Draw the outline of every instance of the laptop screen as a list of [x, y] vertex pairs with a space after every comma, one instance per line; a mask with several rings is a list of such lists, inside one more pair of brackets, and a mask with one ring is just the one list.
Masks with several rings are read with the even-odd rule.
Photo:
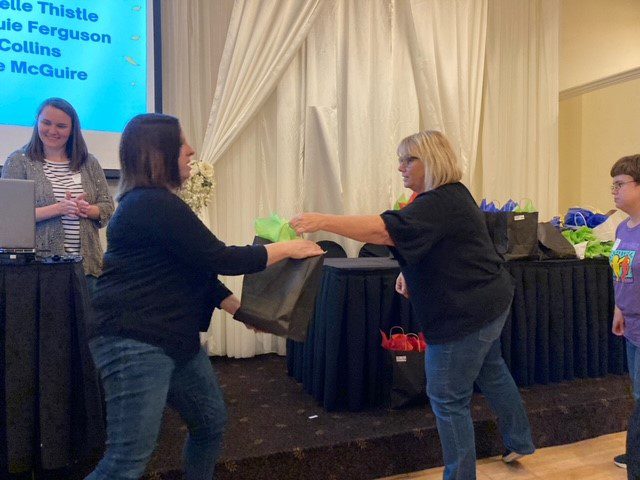
[[35, 252], [35, 182], [31, 180], [0, 179], [0, 251], [9, 252]]

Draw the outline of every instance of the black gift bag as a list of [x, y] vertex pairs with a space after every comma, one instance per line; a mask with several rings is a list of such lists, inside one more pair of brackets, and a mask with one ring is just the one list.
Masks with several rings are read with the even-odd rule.
[[384, 350], [386, 365], [387, 378], [384, 384], [386, 387], [385, 398], [388, 398], [388, 407], [392, 409], [397, 409], [417, 405], [427, 404], [426, 389], [425, 358], [425, 351], [404, 351]]
[[539, 258], [538, 242], [538, 212], [483, 212], [485, 216], [485, 220], [489, 233], [497, 252], [507, 260], [526, 259], [535, 259]]
[[544, 260], [549, 259], [564, 259], [577, 258], [575, 250], [573, 246], [561, 233], [556, 227], [549, 222], [543, 222], [538, 224], [538, 238], [540, 254], [540, 259]]
[[[305, 341], [309, 324], [313, 316], [316, 297], [319, 289], [322, 273], [323, 255], [304, 259], [286, 259], [276, 263], [257, 273], [244, 275], [242, 291], [241, 306], [233, 318], [263, 331], [301, 342]], [[270, 242], [257, 238], [254, 243], [264, 244]]]

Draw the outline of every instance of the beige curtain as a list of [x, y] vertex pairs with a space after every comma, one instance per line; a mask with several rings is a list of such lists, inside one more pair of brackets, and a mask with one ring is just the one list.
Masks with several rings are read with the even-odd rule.
[[483, 107], [481, 196], [500, 201], [532, 199], [539, 210], [539, 219], [548, 219], [557, 214], [558, 166], [557, 126], [558, 116], [558, 43], [559, 5], [555, 0], [490, 0]]
[[421, 109], [421, 129], [441, 130], [448, 136], [457, 152], [464, 171], [463, 182], [474, 191], [473, 180], [476, 175], [476, 160], [478, 148], [484, 70], [488, 4], [486, 0], [459, 1], [443, 0], [413, 0], [412, 5], [412, 16], [415, 29], [415, 41], [412, 45], [416, 65], [420, 74], [415, 76]]
[[273, 90], [292, 58], [299, 49], [320, 10], [324, 0], [236, 0], [229, 25], [224, 52], [221, 61], [218, 81], [203, 145], [202, 159], [214, 165], [248, 123]]
[[[525, 162], [537, 161], [529, 152], [522, 162], [494, 154], [490, 148], [509, 152], [531, 144], [550, 149], [548, 159], [553, 159], [553, 146], [545, 135], [553, 129], [554, 115], [542, 107], [550, 90], [532, 85], [549, 82], [558, 69], [552, 55], [554, 10], [552, 2], [514, 0], [514, 7], [492, 0], [325, 0], [321, 2], [278, 2], [253, 0], [235, 2], [233, 12], [227, 10], [228, 33], [215, 96], [198, 88], [212, 60], [191, 40], [184, 51], [174, 48], [176, 62], [182, 62], [186, 71], [172, 78], [175, 111], [183, 120], [185, 115], [194, 117], [185, 129], [190, 138], [198, 138], [195, 130], [200, 129], [204, 159], [215, 163], [217, 186], [213, 203], [204, 219], [227, 244], [247, 244], [253, 237], [253, 219], [275, 212], [288, 217], [303, 209], [339, 213], [376, 213], [390, 207], [403, 190], [396, 167], [395, 147], [402, 137], [424, 128], [442, 129], [451, 139], [465, 167], [465, 180], [479, 200], [485, 194], [500, 196], [505, 170], [520, 169], [526, 182], [541, 183], [543, 178]], [[217, 311], [208, 333], [202, 337], [210, 354], [244, 357], [267, 352], [284, 353], [284, 341], [270, 335], [256, 334]], [[186, 34], [172, 22], [177, 38], [195, 38], [197, 25], [211, 24], [209, 36], [226, 28], [220, 17], [202, 18], [204, 1], [177, 2], [168, 2], [191, 33]], [[554, 178], [547, 176], [548, 188], [526, 194], [541, 203], [555, 202]], [[541, 107], [517, 109], [519, 129], [512, 125], [513, 105], [513, 95], [527, 95], [527, 102]], [[222, 279], [235, 292], [241, 292], [241, 276]], [[200, 97], [213, 104], [208, 117], [201, 105], [196, 109], [190, 105]], [[361, 245], [335, 237], [353, 257]], [[275, 44], [286, 41], [300, 42], [295, 49]], [[483, 160], [478, 161], [478, 143], [482, 143]], [[191, 80], [184, 89], [174, 87], [185, 83], [184, 74]], [[504, 91], [509, 80], [514, 90]], [[277, 7], [288, 14], [275, 15]], [[333, 238], [319, 233], [314, 238]], [[527, 57], [528, 68], [520, 68]]]
[[[478, 128], [486, 17], [486, 2], [459, 2], [459, 8], [446, 9], [445, 2], [415, 2], [401, 1], [355, 2], [338, 0], [326, 2], [309, 31], [306, 40], [281, 76], [270, 96], [226, 150], [218, 148], [213, 132], [222, 108], [214, 106], [204, 151], [224, 151], [216, 160], [218, 184], [215, 203], [209, 218], [214, 231], [229, 243], [246, 243], [252, 239], [252, 219], [275, 212], [287, 217], [303, 209], [339, 213], [376, 213], [389, 208], [403, 191], [398, 172], [395, 148], [401, 138], [417, 131], [428, 122], [432, 128], [444, 128], [458, 147], [467, 166], [475, 155]], [[285, 351], [283, 342], [266, 335], [255, 335], [224, 316], [217, 314], [207, 337], [209, 352], [248, 357], [260, 351]], [[464, 22], [455, 55], [445, 60], [430, 23], [423, 18], [431, 9], [447, 31], [457, 22]], [[356, 255], [361, 244], [321, 233], [311, 236], [316, 239], [333, 239], [342, 244], [351, 256]], [[460, 69], [471, 75], [471, 80], [462, 80], [450, 93], [446, 78]], [[240, 291], [240, 278], [226, 278], [225, 282], [235, 291]], [[442, 90], [427, 87], [431, 79], [447, 87]], [[456, 101], [445, 104], [440, 100], [455, 93]], [[466, 112], [462, 128], [456, 125], [461, 112]], [[240, 102], [231, 109], [237, 112], [244, 111]]]
[[[296, 162], [278, 151], [277, 99], [273, 92], [304, 41], [323, 4], [324, 0], [236, 0], [231, 18], [209, 121], [202, 148], [202, 160], [216, 164], [217, 184], [213, 203], [203, 215], [203, 219], [219, 237], [229, 244], [249, 244], [253, 236], [253, 219], [278, 211], [281, 215], [294, 213], [279, 206], [301, 207], [299, 189], [301, 182]], [[243, 357], [270, 352], [285, 353], [284, 339], [265, 334], [256, 334], [230, 318], [226, 313], [217, 311], [205, 339], [209, 353]], [[239, 295], [241, 291], [241, 277], [222, 277], [226, 285]], [[296, 125], [289, 125], [286, 129], [295, 129]]]
[[226, 35], [235, 0], [164, 0], [162, 4], [162, 18], [163, 108], [164, 112], [178, 117], [187, 138], [196, 149], [200, 149], [203, 142], [217, 81], [218, 69], [225, 45]]

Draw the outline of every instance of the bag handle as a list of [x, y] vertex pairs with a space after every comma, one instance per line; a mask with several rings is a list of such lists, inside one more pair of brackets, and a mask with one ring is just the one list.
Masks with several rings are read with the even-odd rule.
[[597, 208], [591, 205], [585, 205], [581, 206], [577, 206], [569, 207], [569, 210], [574, 209], [580, 209], [587, 210], [594, 214], [598, 213], [599, 211]]
[[399, 326], [394, 326], [390, 328], [389, 333], [390, 338], [393, 334], [394, 329], [400, 329], [401, 333], [404, 335], [405, 333], [403, 328]]
[[[574, 225], [567, 225], [565, 221], [565, 227], [571, 229], [578, 229], [583, 227], [587, 227], [588, 229], [586, 218], [582, 212], [577, 211], [570, 213], [571, 217], [570, 218], [574, 221]], [[577, 222], [575, 222], [575, 217], [581, 217], [583, 221], [583, 225], [577, 225]]]
[[419, 352], [424, 352], [426, 349], [427, 348], [423, 349], [421, 347], [421, 339], [419, 335], [415, 333], [409, 333], [406, 335], [408, 340], [409, 336], [410, 337], [415, 339], [417, 347], [418, 347], [416, 351]]
[[[494, 201], [488, 202], [486, 198], [483, 198], [483, 199], [479, 207], [483, 212], [488, 213], [496, 213], [501, 211], [502, 207], [500, 206], [500, 202], [496, 201]], [[495, 210], [487, 210], [488, 205], [493, 205], [494, 209]], [[484, 206], [483, 204], [482, 202], [484, 202]]]

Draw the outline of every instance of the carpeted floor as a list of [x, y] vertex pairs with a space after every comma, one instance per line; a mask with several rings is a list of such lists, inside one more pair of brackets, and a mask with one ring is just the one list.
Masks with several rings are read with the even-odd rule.
[[[347, 412], [325, 412], [286, 372], [285, 358], [274, 355], [265, 355], [249, 359], [214, 358], [213, 363], [225, 393], [229, 414], [229, 422], [217, 475], [217, 479], [306, 479], [371, 479], [441, 465], [441, 453], [433, 415], [427, 406], [398, 411], [381, 409], [355, 413]], [[531, 421], [536, 445], [540, 447], [569, 443], [625, 429], [632, 405], [628, 376], [604, 377], [536, 387], [521, 390]], [[167, 410], [157, 450], [149, 467], [147, 480], [176, 480], [184, 478], [181, 468], [181, 448], [187, 431], [175, 412]], [[477, 394], [472, 402], [479, 458], [496, 455], [503, 451], [495, 420], [482, 396]]]

